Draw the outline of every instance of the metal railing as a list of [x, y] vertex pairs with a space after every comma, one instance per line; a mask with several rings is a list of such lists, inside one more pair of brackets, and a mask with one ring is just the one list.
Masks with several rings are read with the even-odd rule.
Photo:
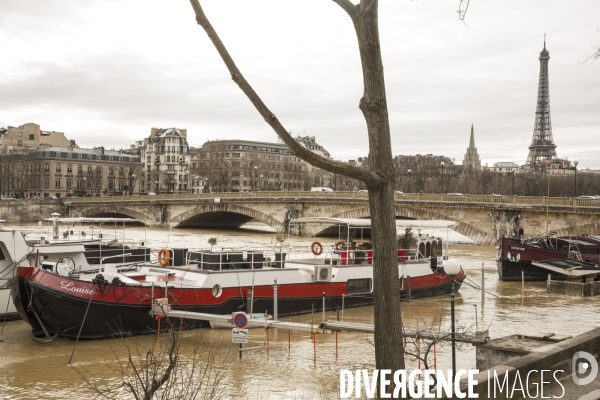
[[[264, 192], [232, 192], [188, 194], [190, 193], [149, 195], [115, 196], [89, 197], [79, 197], [64, 199], [68, 202], [72, 203], [137, 202], [183, 201], [206, 200], [211, 200], [216, 203], [226, 199], [244, 199], [250, 201], [257, 199], [279, 199], [284, 198], [358, 200], [368, 200], [368, 194], [355, 192], [323, 192], [301, 191], [268, 191]], [[471, 195], [464, 195], [416, 193], [395, 194], [395, 201], [405, 203], [449, 203], [471, 205], [491, 204], [521, 206], [539, 206], [600, 208], [600, 199], [587, 199], [564, 197], [526, 196]]]

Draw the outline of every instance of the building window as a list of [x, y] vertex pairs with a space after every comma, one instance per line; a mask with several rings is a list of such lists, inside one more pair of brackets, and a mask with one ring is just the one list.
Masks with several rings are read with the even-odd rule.
[[119, 175], [124, 175], [124, 171], [123, 167], [120, 167], [119, 170]]
[[82, 165], [78, 165], [78, 172], [80, 173], [84, 172], [83, 171]]
[[45, 188], [49, 188], [49, 178], [44, 178], [44, 186]]
[[77, 188], [80, 189], [83, 187], [82, 182], [81, 178], [80, 180], [79, 178], [77, 181]]
[[18, 136], [21, 137], [22, 137], [23, 133], [21, 132], [19, 132]]
[[49, 172], [49, 165], [50, 164], [46, 163], [44, 169], [44, 171]]
[[92, 187], [92, 181], [90, 180], [91, 181], [87, 181], [87, 189], [91, 189]]
[[22, 140], [18, 140], [18, 146], [22, 146], [23, 142], [22, 144]]
[[61, 172], [61, 166], [60, 164], [56, 164], [56, 172]]
[[33, 134], [29, 134], [29, 140], [35, 140], [35, 135]]
[[90, 173], [92, 172], [92, 166], [88, 166], [87, 168], [87, 172]]
[[72, 187], [72, 180], [73, 179], [69, 178], [67, 180], [67, 189], [71, 189]]
[[[97, 166], [96, 171], [97, 174], [100, 174], [101, 172], [101, 167], [99, 166]], [[111, 169], [111, 175], [112, 173], [112, 167]]]
[[56, 178], [55, 181], [55, 186], [56, 188], [60, 188], [61, 186], [61, 178]]
[[72, 172], [72, 165], [69, 164], [67, 167], [67, 172], [70, 173]]

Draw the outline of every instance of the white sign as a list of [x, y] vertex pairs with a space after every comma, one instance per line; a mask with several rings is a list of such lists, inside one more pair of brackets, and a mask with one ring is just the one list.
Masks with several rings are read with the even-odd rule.
[[215, 197], [214, 199], [214, 203], [220, 203], [220, 199], [221, 201], [220, 197]]
[[244, 329], [234, 328], [232, 330], [232, 343], [248, 343], [248, 338], [249, 332], [248, 334], [248, 329]]

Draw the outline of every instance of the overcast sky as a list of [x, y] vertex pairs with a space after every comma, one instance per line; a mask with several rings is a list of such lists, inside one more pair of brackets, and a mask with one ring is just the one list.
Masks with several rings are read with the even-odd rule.
[[[502, 161], [525, 162], [533, 131], [539, 73], [539, 56], [546, 32], [549, 66], [552, 125], [558, 156], [580, 161], [580, 167], [600, 168], [600, 62], [581, 64], [600, 42], [600, 3], [596, 0], [559, 1], [555, 0], [471, 0], [465, 26], [457, 17], [458, 0], [380, 0], [380, 29], [394, 154], [441, 154], [461, 162], [469, 142], [470, 128], [474, 123], [476, 145], [483, 163]], [[274, 143], [277, 137], [230, 78], [225, 66], [196, 20], [188, 0], [48, 1], [0, 0], [0, 127], [35, 122], [44, 130], [62, 131], [82, 147], [124, 148], [149, 135], [151, 127], [187, 128], [189, 145], [198, 146], [212, 139], [247, 139]], [[337, 159], [346, 160], [368, 155], [366, 128], [358, 105], [362, 92], [360, 62], [353, 28], [347, 15], [332, 0], [202, 0], [205, 11], [244, 75], [291, 134], [313, 136]]]

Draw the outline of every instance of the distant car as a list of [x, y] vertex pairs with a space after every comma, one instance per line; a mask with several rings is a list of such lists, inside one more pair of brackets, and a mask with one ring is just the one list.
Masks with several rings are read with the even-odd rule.
[[494, 193], [492, 193], [491, 196], [496, 197], [503, 197], [503, 195]]
[[595, 200], [600, 199], [600, 196], [591, 196], [585, 195], [583, 196], [579, 196], [576, 198], [581, 199], [593, 199]]
[[465, 196], [461, 193], [447, 193], [447, 195], [452, 196]]
[[311, 187], [311, 191], [314, 192], [334, 192], [331, 188], [325, 187]]
[[16, 199], [13, 197], [3, 197], [2, 200], [10, 201], [14, 201]]
[[45, 199], [57, 199], [57, 197], [52, 196], [49, 196], [45, 197]]
[[368, 190], [359, 190], [358, 193], [361, 193], [368, 194]]
[[144, 194], [148, 195], [153, 196], [157, 194], [153, 192], [148, 192]]

